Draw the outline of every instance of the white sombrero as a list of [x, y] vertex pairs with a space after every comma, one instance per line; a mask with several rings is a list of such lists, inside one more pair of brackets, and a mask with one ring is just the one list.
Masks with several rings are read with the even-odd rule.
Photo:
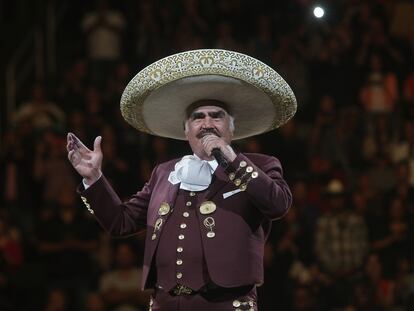
[[296, 112], [297, 104], [293, 91], [281, 76], [274, 70], [259, 60], [243, 54], [226, 50], [210, 49], [202, 49], [183, 52], [169, 56], [157, 61], [140, 71], [129, 83], [125, 89], [121, 98], [121, 112], [126, 121], [138, 130], [154, 135], [184, 140], [183, 123], [187, 117], [186, 110], [190, 105], [201, 100], [214, 100], [223, 102], [229, 109], [231, 114], [235, 119], [235, 126], [234, 139], [240, 139], [269, 131], [286, 123]]

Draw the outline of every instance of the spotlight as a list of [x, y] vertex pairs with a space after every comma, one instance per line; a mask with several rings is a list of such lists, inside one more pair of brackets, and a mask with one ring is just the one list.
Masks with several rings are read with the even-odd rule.
[[316, 18], [322, 18], [324, 15], [324, 9], [321, 7], [318, 6], [314, 8], [313, 13]]

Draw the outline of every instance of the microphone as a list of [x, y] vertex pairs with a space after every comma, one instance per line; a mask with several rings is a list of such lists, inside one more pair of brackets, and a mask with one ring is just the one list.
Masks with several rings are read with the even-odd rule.
[[226, 168], [227, 168], [228, 164], [228, 163], [227, 159], [226, 159], [221, 151], [218, 147], [212, 149], [211, 153], [221, 167]]
[[[224, 156], [220, 148], [217, 147], [212, 149], [211, 153], [217, 162], [221, 167], [226, 168], [228, 167], [228, 162], [226, 158]], [[200, 136], [197, 138], [204, 137], [207, 135], [214, 135], [219, 137], [218, 133], [213, 129], [209, 128], [205, 128], [198, 136]]]

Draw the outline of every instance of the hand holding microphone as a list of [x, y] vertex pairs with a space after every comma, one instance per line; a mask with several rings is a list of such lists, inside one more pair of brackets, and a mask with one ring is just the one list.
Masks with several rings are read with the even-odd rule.
[[212, 155], [217, 161], [219, 165], [223, 167], [227, 167], [229, 162], [231, 162], [237, 157], [231, 146], [226, 143], [225, 141], [215, 134], [211, 132], [208, 132], [203, 135], [202, 139], [202, 143], [204, 147], [205, 151], [208, 155]]
[[211, 153], [218, 163], [218, 164], [224, 168], [227, 168], [228, 164], [228, 163], [227, 159], [226, 159], [221, 151], [218, 147], [212, 149]]

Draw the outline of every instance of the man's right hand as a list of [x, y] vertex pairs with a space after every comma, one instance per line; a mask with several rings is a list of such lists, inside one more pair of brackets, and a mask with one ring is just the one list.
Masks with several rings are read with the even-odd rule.
[[94, 146], [93, 152], [89, 149], [72, 133], [68, 133], [67, 138], [67, 144], [68, 158], [72, 165], [75, 169], [85, 180], [86, 184], [91, 185], [99, 179], [102, 174], [101, 169], [103, 155], [101, 149], [101, 145], [102, 136], [95, 137]]

